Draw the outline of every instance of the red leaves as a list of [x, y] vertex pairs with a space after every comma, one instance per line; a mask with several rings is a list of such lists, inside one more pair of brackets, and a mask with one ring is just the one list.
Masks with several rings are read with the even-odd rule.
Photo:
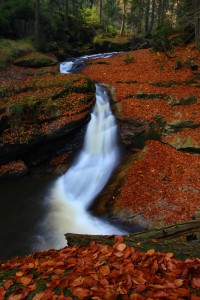
[[[14, 286], [20, 283], [23, 287], [17, 289], [6, 299], [11, 300], [26, 299], [31, 292], [34, 300], [66, 300], [71, 298], [65, 296], [64, 291], [67, 289], [72, 296], [81, 299], [103, 299], [107, 300], [114, 299], [121, 295], [124, 300], [129, 299], [143, 300], [144, 299], [189, 299], [191, 291], [193, 293], [190, 300], [198, 300], [198, 296], [194, 293], [200, 286], [200, 259], [188, 259], [184, 262], [175, 260], [172, 253], [157, 253], [152, 249], [148, 250], [147, 253], [142, 253], [126, 245], [123, 241], [123, 237], [116, 237], [116, 243], [112, 246], [91, 243], [88, 247], [67, 247], [59, 251], [51, 250], [23, 258], [16, 258], [9, 262], [2, 264], [0, 273], [13, 269], [13, 266], [17, 266], [18, 270], [5, 281], [0, 289], [0, 300], [5, 298]], [[44, 283], [43, 290], [37, 294], [37, 288], [40, 281]], [[59, 295], [54, 294], [55, 289], [59, 289]], [[119, 252], [123, 255], [118, 256]]]
[[196, 278], [194, 277], [192, 281], [192, 284], [194, 288], [200, 288], [200, 278]]
[[[200, 160], [198, 156], [187, 155], [179, 152], [169, 146], [157, 141], [147, 141], [146, 146], [138, 160], [134, 160], [134, 164], [129, 168], [124, 178], [124, 182], [116, 199], [117, 206], [119, 211], [123, 208], [127, 211], [127, 216], [131, 213], [136, 215], [141, 214], [146, 221], [154, 224], [157, 226], [163, 226], [173, 224], [175, 219], [177, 223], [185, 221], [191, 220], [192, 216], [199, 210], [199, 199], [200, 179], [198, 176], [200, 168]], [[151, 170], [154, 169], [153, 175], [151, 175]], [[152, 242], [157, 242], [153, 240]]]

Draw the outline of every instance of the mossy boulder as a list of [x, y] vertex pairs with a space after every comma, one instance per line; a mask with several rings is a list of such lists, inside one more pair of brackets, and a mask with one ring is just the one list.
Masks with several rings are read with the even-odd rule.
[[54, 56], [50, 55], [46, 55], [36, 52], [34, 52], [27, 55], [21, 57], [15, 60], [14, 63], [15, 65], [24, 67], [35, 68], [39, 68], [48, 66], [52, 66], [57, 64], [57, 60]]
[[124, 51], [128, 49], [130, 49], [131, 43], [128, 39], [123, 37], [119, 38], [105, 38], [99, 37], [101, 38], [95, 37], [93, 41], [93, 45], [95, 49], [96, 52], [109, 52], [120, 51]]

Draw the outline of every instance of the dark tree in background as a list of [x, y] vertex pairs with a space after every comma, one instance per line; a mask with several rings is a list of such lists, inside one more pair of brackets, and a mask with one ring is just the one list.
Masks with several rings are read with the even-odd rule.
[[197, 48], [200, 50], [200, 1], [198, 0], [193, 0], [194, 17], [195, 29], [195, 40]]
[[82, 43], [92, 42], [94, 35], [110, 36], [119, 35], [124, 36], [129, 35], [150, 36], [159, 30], [169, 35], [170, 28], [180, 32], [184, 38], [182, 39], [189, 42], [195, 39], [196, 45], [200, 49], [200, 0], [0, 0], [0, 36], [10, 38], [20, 38], [28, 36], [33, 36], [37, 45], [44, 43], [60, 47], [62, 41]]
[[39, 14], [40, 0], [35, 0], [35, 40], [37, 45], [39, 42], [39, 33], [40, 29], [39, 20]]

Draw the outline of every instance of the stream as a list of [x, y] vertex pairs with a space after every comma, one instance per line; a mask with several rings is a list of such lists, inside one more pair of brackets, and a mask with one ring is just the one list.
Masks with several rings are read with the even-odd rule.
[[91, 118], [86, 131], [83, 147], [78, 156], [72, 164], [68, 171], [63, 175], [57, 179], [52, 188], [48, 197], [48, 202], [49, 208], [44, 222], [41, 227], [43, 231], [43, 235], [38, 236], [38, 243], [35, 249], [41, 251], [45, 249], [53, 248], [58, 249], [67, 245], [64, 235], [66, 233], [99, 234], [121, 234], [125, 232], [98, 218], [91, 215], [88, 211], [88, 209], [97, 195], [102, 191], [109, 179], [113, 171], [118, 164], [119, 158], [119, 153], [117, 139], [117, 125], [114, 117], [111, 111], [109, 102], [109, 98], [106, 88], [100, 85], [96, 85], [96, 103], [91, 114]]
[[[70, 167], [65, 174], [56, 179], [55, 176], [48, 176], [44, 178], [25, 178], [1, 181], [0, 185], [1, 197], [7, 200], [1, 203], [0, 218], [1, 233], [0, 237], [1, 241], [0, 248], [0, 259], [7, 259], [13, 256], [24, 255], [33, 251], [40, 251], [52, 248], [58, 249], [67, 245], [64, 234], [68, 232], [75, 233], [102, 234], [121, 234], [125, 232], [110, 224], [105, 220], [92, 216], [88, 211], [89, 206], [91, 205], [98, 194], [102, 191], [119, 162], [119, 155], [117, 135], [117, 124], [111, 110], [107, 90], [102, 85], [96, 84], [96, 103], [91, 114], [91, 119], [87, 127], [83, 146], [80, 152]], [[84, 62], [90, 59], [108, 57], [117, 53], [106, 53], [97, 55], [85, 56], [81, 58], [77, 58], [60, 64], [60, 72], [65, 73], [76, 72]]]

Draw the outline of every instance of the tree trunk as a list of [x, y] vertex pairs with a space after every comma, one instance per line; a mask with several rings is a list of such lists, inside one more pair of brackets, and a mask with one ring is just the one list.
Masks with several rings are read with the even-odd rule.
[[157, 15], [158, 19], [158, 26], [160, 26], [162, 21], [162, 8], [163, 2], [164, 1], [160, 0], [158, 2], [158, 11]]
[[150, 34], [154, 26], [155, 16], [155, 7], [156, 7], [155, 3], [156, 5], [155, 0], [152, 0], [152, 4], [151, 19], [150, 26], [149, 30]]
[[194, 17], [195, 21], [195, 40], [196, 46], [200, 51], [200, 1], [198, 0], [194, 0], [194, 13], [195, 19]]
[[39, 26], [40, 28], [39, 23], [39, 12], [40, 0], [35, 0], [35, 41], [37, 45], [39, 42], [39, 31], [40, 29]]
[[103, 8], [102, 3], [103, 5], [102, 0], [99, 0], [99, 13], [100, 23], [102, 23], [102, 6]]
[[94, 0], [90, 0], [90, 8], [91, 10], [94, 4]]
[[168, 8], [168, 1], [166, 1], [162, 0], [162, 4], [161, 17], [161, 26], [163, 24], [165, 20], [165, 16]]
[[126, 0], [124, 0], [123, 3], [123, 7], [122, 22], [121, 27], [120, 36], [123, 36], [125, 27], [126, 12]]
[[69, 20], [68, 21], [69, 11], [69, 5], [68, 0], [64, 0], [64, 25], [67, 29], [68, 28]]
[[146, 35], [149, 31], [149, 19], [150, 5], [150, 0], [147, 0], [146, 3], [145, 18], [145, 33]]
[[144, 14], [144, 0], [142, 0], [140, 1], [139, 12], [139, 20], [138, 29], [138, 33], [140, 33], [144, 30], [142, 30], [142, 26]]
[[72, 11], [73, 15], [76, 15], [76, 7], [77, 3], [76, 5], [76, 0], [72, 0]]
[[[200, 257], [200, 221], [191, 221], [189, 222], [181, 223], [162, 228], [149, 231], [136, 233], [123, 236], [124, 242], [126, 244], [142, 251], [146, 251], [153, 248], [157, 251], [162, 252], [173, 252], [175, 257], [179, 259], [185, 259], [188, 257]], [[98, 243], [113, 245], [115, 242], [115, 236], [91, 235], [87, 235], [67, 233], [65, 236], [67, 240], [68, 246], [78, 245], [83, 246], [87, 246], [90, 242], [94, 241]]]

